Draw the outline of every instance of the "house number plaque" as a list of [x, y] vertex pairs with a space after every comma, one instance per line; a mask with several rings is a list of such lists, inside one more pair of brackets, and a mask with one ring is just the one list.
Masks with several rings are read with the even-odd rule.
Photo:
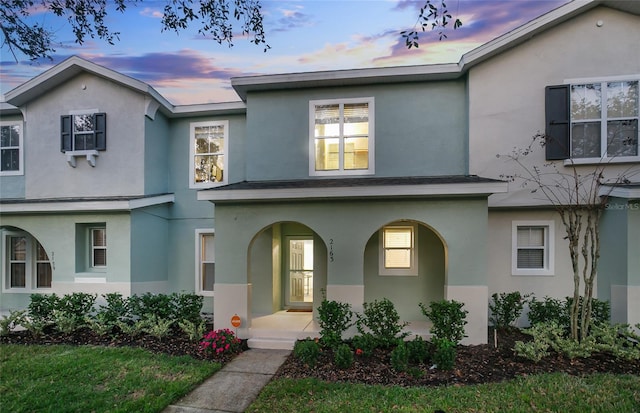
[[333, 243], [334, 243], [333, 239], [330, 239], [329, 259], [331, 263], [332, 262], [334, 261]]

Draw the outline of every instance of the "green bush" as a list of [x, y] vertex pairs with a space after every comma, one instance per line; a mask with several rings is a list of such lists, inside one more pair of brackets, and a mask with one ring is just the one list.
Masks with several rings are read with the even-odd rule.
[[113, 333], [113, 329], [116, 324], [111, 322], [103, 312], [99, 312], [92, 317], [87, 317], [85, 321], [88, 326], [92, 331], [101, 336], [105, 336], [109, 335]]
[[419, 336], [415, 336], [414, 340], [406, 342], [406, 346], [408, 351], [409, 361], [411, 363], [418, 364], [422, 364], [428, 362], [430, 358], [430, 352], [429, 343], [423, 339]]
[[198, 322], [193, 322], [189, 320], [183, 320], [178, 322], [179, 329], [188, 336], [190, 341], [198, 341], [203, 336], [205, 329], [205, 323], [202, 319]]
[[341, 369], [348, 369], [353, 364], [354, 358], [352, 349], [346, 344], [340, 344], [337, 348], [334, 354], [334, 361], [337, 367]]
[[171, 328], [173, 321], [169, 319], [163, 319], [155, 315], [138, 322], [142, 325], [141, 329], [148, 334], [154, 337], [159, 339], [167, 336], [171, 332]]
[[391, 365], [394, 370], [402, 372], [407, 370], [409, 366], [409, 351], [405, 342], [400, 340], [395, 348], [391, 352], [390, 356], [391, 360]]
[[450, 370], [454, 368], [457, 351], [456, 353], [456, 343], [452, 341], [445, 338], [436, 338], [432, 340], [434, 348], [433, 360], [437, 367], [442, 370]]
[[29, 324], [32, 326], [42, 326], [43, 328], [54, 323], [53, 311], [57, 308], [57, 304], [60, 298], [54, 293], [49, 295], [41, 294], [30, 294], [30, 302], [28, 306], [28, 310]]
[[204, 300], [203, 296], [192, 293], [174, 293], [170, 296], [173, 302], [174, 313], [172, 319], [177, 322], [183, 320], [187, 320], [196, 324], [202, 321], [201, 312]]
[[465, 304], [452, 300], [432, 301], [428, 307], [421, 303], [419, 305], [424, 315], [431, 320], [433, 325], [430, 331], [436, 339], [444, 339], [457, 344], [465, 337], [464, 332], [464, 327], [467, 323], [466, 318], [468, 311], [461, 309]]
[[491, 312], [489, 320], [494, 327], [498, 329], [503, 329], [514, 326], [521, 314], [528, 295], [522, 295], [519, 291], [508, 293], [494, 293], [492, 296], [492, 302], [489, 303], [489, 308]]
[[9, 316], [3, 316], [0, 322], [0, 336], [9, 334], [15, 327], [19, 326], [23, 326], [26, 320], [26, 310], [20, 310], [16, 311], [10, 311]]
[[318, 313], [321, 341], [324, 346], [335, 349], [342, 343], [342, 336], [345, 331], [354, 324], [352, 321], [353, 315], [350, 304], [327, 300], [325, 299], [318, 308]]
[[409, 324], [400, 322], [400, 318], [392, 302], [385, 297], [381, 300], [376, 300], [371, 303], [364, 303], [364, 309], [362, 314], [358, 315], [357, 326], [358, 331], [362, 334], [369, 332], [378, 340], [380, 346], [384, 347], [388, 347], [403, 339], [410, 334], [402, 331]]
[[[70, 334], [81, 327], [81, 325], [78, 321], [75, 315], [66, 312], [58, 309], [54, 309], [53, 313], [55, 329], [60, 332], [66, 334]], [[84, 324], [84, 321], [81, 323]]]
[[129, 299], [124, 297], [119, 293], [108, 293], [103, 295], [107, 305], [99, 305], [98, 314], [102, 314], [101, 317], [104, 322], [115, 326], [118, 321], [122, 321], [131, 318], [129, 303]]
[[553, 322], [560, 326], [568, 328], [569, 326], [569, 314], [567, 310], [566, 304], [559, 300], [545, 296], [542, 301], [538, 301], [534, 296], [529, 302], [529, 311], [528, 316], [530, 324], [532, 327], [540, 323]]
[[295, 343], [293, 353], [295, 357], [299, 359], [305, 364], [311, 367], [315, 366], [319, 357], [320, 353], [320, 346], [318, 342], [314, 340], [310, 339], [300, 340]]
[[170, 295], [146, 293], [140, 296], [136, 295], [129, 297], [129, 305], [132, 315], [140, 319], [146, 319], [155, 316], [162, 319], [173, 319], [175, 312], [175, 303]]
[[[58, 316], [59, 319], [69, 318], [73, 320], [77, 328], [82, 326], [85, 324], [85, 320], [94, 310], [94, 306], [97, 296], [94, 294], [76, 292], [74, 293], [65, 295], [58, 300], [55, 306], [58, 311], [63, 314]], [[68, 329], [71, 326], [67, 326]]]
[[377, 348], [378, 344], [378, 340], [371, 333], [365, 333], [361, 335], [357, 335], [353, 337], [351, 343], [354, 349], [357, 353], [360, 349], [359, 355], [362, 355], [366, 357], [370, 357], [373, 353], [373, 351]]

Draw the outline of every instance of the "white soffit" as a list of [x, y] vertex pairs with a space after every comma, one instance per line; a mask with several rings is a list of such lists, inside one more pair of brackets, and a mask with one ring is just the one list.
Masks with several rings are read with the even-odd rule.
[[175, 202], [175, 194], [167, 194], [165, 195], [124, 200], [88, 200], [66, 201], [55, 200], [38, 202], [20, 202], [0, 204], [0, 213], [43, 213], [66, 212], [108, 211], [129, 211], [150, 206]]

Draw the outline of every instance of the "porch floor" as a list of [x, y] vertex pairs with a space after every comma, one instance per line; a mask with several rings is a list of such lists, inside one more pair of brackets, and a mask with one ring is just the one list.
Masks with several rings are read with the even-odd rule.
[[[320, 327], [317, 321], [314, 320], [311, 312], [294, 312], [281, 311], [267, 315], [253, 315], [251, 325], [249, 330], [250, 336], [248, 343], [250, 348], [273, 349], [292, 349], [296, 341], [300, 339], [320, 337]], [[431, 328], [431, 322], [426, 321], [410, 321], [408, 326], [404, 330], [411, 333], [406, 339], [412, 339], [417, 335], [428, 340], [430, 337], [429, 329]], [[358, 334], [354, 326], [346, 334]]]

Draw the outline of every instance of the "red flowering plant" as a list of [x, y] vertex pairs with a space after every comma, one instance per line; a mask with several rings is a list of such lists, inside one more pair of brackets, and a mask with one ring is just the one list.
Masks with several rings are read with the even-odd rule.
[[210, 355], [217, 358], [239, 353], [242, 351], [241, 340], [235, 336], [235, 334], [230, 329], [220, 329], [205, 333], [202, 340], [200, 343], [200, 350], [206, 355]]

